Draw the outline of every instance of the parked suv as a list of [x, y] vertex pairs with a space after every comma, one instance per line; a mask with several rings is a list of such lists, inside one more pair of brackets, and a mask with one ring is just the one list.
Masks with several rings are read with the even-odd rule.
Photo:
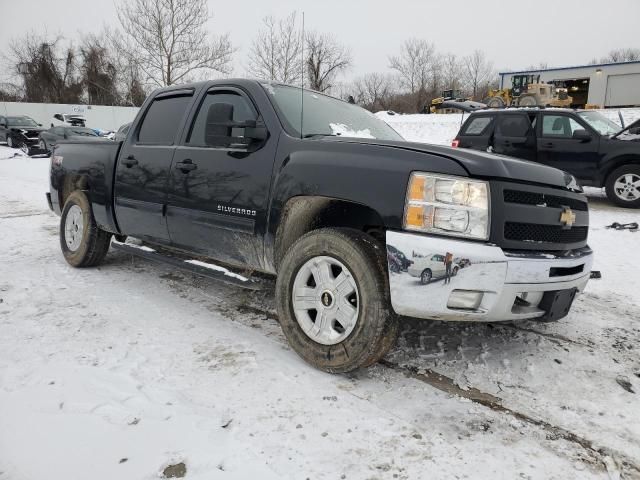
[[451, 146], [492, 152], [511, 156], [544, 164], [569, 172], [584, 186], [605, 187], [608, 198], [621, 207], [640, 208], [640, 119], [623, 129], [597, 111], [562, 109], [509, 109], [505, 110], [487, 110], [472, 113], [463, 125]]

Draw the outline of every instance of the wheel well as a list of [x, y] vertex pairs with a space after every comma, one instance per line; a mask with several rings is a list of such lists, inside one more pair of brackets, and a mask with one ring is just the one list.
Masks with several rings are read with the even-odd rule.
[[607, 168], [603, 173], [602, 178], [602, 186], [605, 186], [609, 176], [613, 171], [622, 166], [632, 164], [636, 165], [640, 165], [640, 157], [638, 156], [628, 155], [630, 156], [626, 156], [618, 157], [612, 160]]
[[67, 175], [64, 179], [62, 187], [59, 191], [60, 209], [63, 209], [65, 204], [68, 197], [73, 191], [80, 190], [88, 190], [88, 181], [86, 176], [76, 175]]
[[291, 198], [284, 207], [276, 234], [274, 257], [276, 268], [292, 244], [300, 237], [313, 230], [329, 227], [343, 227], [356, 229], [369, 234], [383, 243], [385, 231], [382, 219], [378, 212], [365, 205], [339, 199], [315, 196], [305, 196]]

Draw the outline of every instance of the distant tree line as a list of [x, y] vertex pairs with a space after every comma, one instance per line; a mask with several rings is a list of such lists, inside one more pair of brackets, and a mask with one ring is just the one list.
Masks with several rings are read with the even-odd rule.
[[[49, 103], [140, 106], [152, 88], [233, 74], [233, 58], [237, 50], [232, 44], [228, 33], [213, 34], [207, 27], [210, 17], [206, 0], [120, 0], [117, 6], [119, 27], [101, 32], [83, 35], [77, 44], [43, 34], [30, 33], [10, 43], [8, 51], [1, 55], [10, 77], [0, 85], [0, 100]], [[266, 16], [249, 47], [248, 55], [241, 66], [247, 76], [299, 85], [353, 101], [372, 111], [387, 110], [410, 113], [424, 111], [433, 98], [441, 96], [443, 90], [455, 90], [460, 96], [482, 101], [492, 88], [497, 88], [497, 76], [493, 65], [479, 49], [464, 57], [438, 52], [435, 45], [424, 39], [410, 38], [401, 45], [397, 53], [387, 58], [387, 72], [371, 72], [347, 82], [339, 81], [353, 65], [351, 51], [331, 35], [315, 31], [307, 31], [302, 35], [301, 18], [294, 12], [283, 17]], [[640, 49], [618, 49], [592, 63], [620, 62], [640, 59]]]

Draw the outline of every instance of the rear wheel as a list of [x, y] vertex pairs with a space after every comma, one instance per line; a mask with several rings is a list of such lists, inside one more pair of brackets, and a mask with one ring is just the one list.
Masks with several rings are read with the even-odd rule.
[[101, 263], [106, 255], [110, 244], [111, 234], [99, 229], [92, 214], [91, 207], [86, 195], [81, 191], [74, 191], [69, 196], [62, 211], [60, 227], [60, 242], [62, 251], [66, 261], [74, 267], [86, 267], [95, 266]]
[[521, 96], [518, 102], [518, 106], [527, 107], [533, 107], [537, 106], [537, 102], [534, 96]]
[[485, 99], [484, 103], [490, 108], [504, 108], [505, 104], [504, 100], [500, 97], [496, 96], [497, 97], [490, 97], [486, 99]]
[[397, 320], [390, 308], [388, 280], [386, 272], [386, 259], [383, 248], [371, 237], [359, 231], [348, 229], [322, 229], [305, 234], [292, 246], [283, 259], [278, 274], [276, 286], [276, 299], [281, 326], [290, 345], [303, 359], [315, 367], [331, 373], [342, 373], [373, 364], [383, 357], [395, 341], [397, 330]]
[[640, 208], [640, 165], [635, 165], [631, 164], [622, 166], [613, 171], [607, 178], [605, 187], [608, 198], [614, 203], [619, 206], [627, 208]]

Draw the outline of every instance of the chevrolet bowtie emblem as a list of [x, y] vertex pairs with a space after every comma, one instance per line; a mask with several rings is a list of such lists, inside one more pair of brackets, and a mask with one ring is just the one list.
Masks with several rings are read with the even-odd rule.
[[560, 221], [563, 226], [567, 228], [571, 228], [574, 223], [575, 223], [576, 217], [575, 213], [569, 208], [565, 207], [562, 212], [560, 217]]

